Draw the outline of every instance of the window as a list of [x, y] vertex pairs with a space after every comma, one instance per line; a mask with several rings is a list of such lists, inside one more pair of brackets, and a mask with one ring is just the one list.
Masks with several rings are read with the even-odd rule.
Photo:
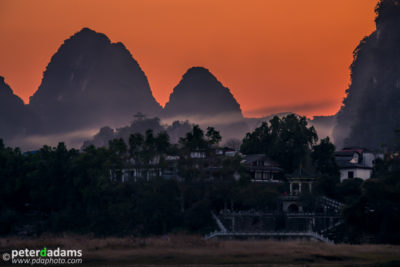
[[348, 171], [348, 178], [354, 178], [354, 172], [352, 171]]
[[193, 158], [205, 158], [205, 152], [191, 152], [190, 157]]

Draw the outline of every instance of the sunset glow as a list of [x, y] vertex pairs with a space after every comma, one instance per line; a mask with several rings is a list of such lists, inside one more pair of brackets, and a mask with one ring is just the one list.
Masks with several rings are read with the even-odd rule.
[[0, 73], [18, 96], [28, 103], [31, 95], [37, 90], [46, 66], [63, 41], [85, 26], [105, 34], [114, 42], [122, 42], [138, 62], [147, 76], [154, 96], [160, 104], [165, 105], [173, 89], [187, 69], [193, 66], [207, 67], [234, 95], [246, 116], [262, 116], [273, 112], [292, 111], [309, 116], [335, 114], [339, 108], [349, 82], [349, 66], [352, 61], [352, 52], [363, 37], [374, 31], [374, 10], [377, 0], [340, 0], [332, 1], [310, 0], [290, 0], [284, 1], [268, 0], [230, 1], [216, 0], [176, 0], [112, 1], [40, 0], [36, 1], [14, 0], [0, 0]]

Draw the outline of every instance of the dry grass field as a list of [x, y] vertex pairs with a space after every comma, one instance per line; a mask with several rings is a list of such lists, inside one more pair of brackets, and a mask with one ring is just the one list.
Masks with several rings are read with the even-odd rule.
[[122, 238], [95, 238], [88, 236], [65, 235], [57, 237], [53, 236], [43, 236], [39, 238], [22, 239], [18, 238], [0, 238], [0, 253], [8, 252], [12, 249], [22, 249], [26, 248], [39, 249], [45, 246], [48, 248], [83, 249], [83, 266], [213, 266], [217, 265], [230, 266], [400, 266], [400, 246], [380, 245], [332, 245], [316, 242], [272, 241], [253, 240], [249, 241], [205, 241], [200, 236], [172, 235], [163, 237], [145, 238], [128, 237]]

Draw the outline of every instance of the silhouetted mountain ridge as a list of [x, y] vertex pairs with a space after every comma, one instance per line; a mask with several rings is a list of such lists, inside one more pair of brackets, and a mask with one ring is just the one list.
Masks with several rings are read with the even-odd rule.
[[5, 82], [4, 77], [0, 76], [0, 128], [1, 138], [5, 138], [7, 140], [13, 138], [17, 135], [25, 133], [28, 122], [28, 116], [27, 109], [22, 100], [17, 96], [13, 92], [9, 85]]
[[[112, 43], [106, 35], [85, 28], [66, 39], [52, 57], [43, 75], [42, 81], [38, 89], [30, 99], [29, 105], [25, 105], [12, 91], [1, 77], [1, 94], [5, 96], [0, 99], [2, 114], [12, 114], [7, 117], [3, 116], [0, 127], [0, 138], [25, 134], [24, 143], [34, 140], [37, 145], [44, 140], [60, 140], [67, 141], [69, 137], [75, 143], [89, 138], [88, 133], [105, 125], [111, 126], [100, 132], [102, 137], [106, 131], [108, 137], [113, 136], [108, 129], [115, 128], [115, 135], [127, 138], [128, 134], [137, 129], [137, 125], [122, 127], [131, 123], [135, 114], [140, 112], [149, 117], [159, 116], [168, 123], [178, 120], [199, 124], [203, 129], [211, 125], [221, 132], [224, 142], [231, 138], [240, 139], [262, 119], [254, 119], [244, 118], [239, 104], [229, 89], [222, 84], [209, 70], [203, 67], [193, 67], [187, 70], [178, 84], [174, 89], [164, 109], [154, 99], [146, 76], [136, 61], [122, 43]], [[186, 124], [182, 127], [171, 128], [172, 138], [176, 141], [183, 133], [179, 129], [187, 129]], [[180, 126], [175, 122], [174, 126]]]
[[207, 69], [203, 67], [192, 67], [184, 74], [180, 82], [173, 90], [170, 96], [169, 101], [165, 106], [162, 116], [162, 118], [172, 120], [189, 120], [190, 122], [199, 124], [204, 128], [208, 126], [212, 126], [220, 130], [224, 138], [236, 138], [243, 135], [248, 131], [248, 127], [243, 117], [240, 106], [228, 88], [223, 86], [221, 82]]
[[41, 85], [37, 91], [30, 99], [30, 106], [38, 115], [41, 121], [41, 131], [47, 133], [69, 131], [81, 128], [108, 124], [116, 126], [125, 123], [130, 120], [135, 113], [140, 112], [153, 115], [159, 114], [161, 108], [152, 95], [147, 78], [139, 65], [122, 43], [112, 43], [106, 35], [94, 31], [87, 28], [83, 29], [65, 41], [51, 59], [44, 73]]
[[362, 40], [354, 52], [354, 60], [351, 66], [351, 84], [347, 92], [347, 96], [343, 102], [343, 106], [337, 116], [337, 125], [334, 130], [335, 143], [340, 147], [345, 146], [360, 146], [379, 150], [382, 146], [393, 147], [396, 142], [395, 131], [400, 128], [400, 15], [400, 0], [381, 0], [377, 6], [376, 31]]
[[210, 71], [203, 67], [192, 67], [183, 75], [182, 79], [174, 89], [170, 96], [169, 102], [165, 105], [163, 117], [171, 117], [184, 115], [187, 116], [217, 116], [221, 114], [242, 117], [240, 106], [228, 88], [224, 87]]

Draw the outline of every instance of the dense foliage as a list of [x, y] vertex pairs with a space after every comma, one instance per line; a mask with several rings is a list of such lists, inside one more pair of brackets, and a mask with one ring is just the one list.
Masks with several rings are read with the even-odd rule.
[[307, 127], [307, 119], [304, 117], [299, 117], [293, 113], [282, 118], [275, 116], [269, 123], [263, 122], [261, 126], [257, 128], [253, 132], [246, 135], [241, 146], [241, 152], [245, 154], [250, 154], [263, 153], [278, 161], [283, 168], [288, 171], [291, 172], [299, 168], [306, 163], [307, 157], [311, 151], [312, 147], [316, 142], [318, 137], [314, 127]]
[[[386, 153], [383, 160], [379, 159], [375, 161], [373, 174], [371, 178], [364, 181], [357, 178], [344, 180], [340, 182], [338, 176], [332, 172], [330, 176], [328, 174], [333, 165], [322, 164], [321, 166], [328, 166], [323, 174], [318, 177], [314, 188], [316, 189], [315, 193], [327, 196], [342, 202], [346, 205], [342, 215], [345, 223], [342, 227], [340, 240], [347, 242], [357, 243], [362, 242], [387, 243], [392, 243], [399, 244], [400, 236], [400, 230], [397, 228], [400, 223], [400, 163], [399, 150], [394, 153]], [[321, 142], [320, 146], [330, 147], [330, 145], [326, 145]], [[316, 151], [319, 150], [314, 150], [314, 158]], [[324, 157], [317, 157], [321, 159]]]
[[364, 181], [353, 196], [352, 202], [344, 212], [344, 216], [346, 223], [346, 227], [348, 238], [356, 242], [368, 241], [382, 243], [394, 243], [399, 244], [400, 240], [400, 232], [398, 228], [400, 221], [400, 158], [397, 154], [387, 155], [385, 160], [379, 163], [379, 170], [375, 170], [374, 178]]
[[[46, 232], [56, 232], [93, 233], [99, 235], [157, 235], [178, 231], [206, 233], [216, 228], [210, 211], [218, 212], [222, 209], [241, 210], [261, 210], [276, 211], [278, 198], [287, 190], [284, 184], [252, 183], [240, 156], [228, 157], [217, 157], [214, 147], [222, 140], [219, 133], [211, 127], [204, 131], [195, 125], [176, 145], [169, 143], [169, 135], [164, 132], [155, 133], [151, 130], [131, 135], [126, 143], [122, 138], [112, 139], [106, 147], [89, 146], [83, 151], [67, 148], [62, 142], [56, 147], [45, 146], [38, 151], [23, 153], [19, 150], [6, 147], [0, 140], [0, 235], [15, 234], [38, 234]], [[383, 161], [376, 161], [373, 178], [365, 181], [355, 178], [340, 183], [338, 169], [334, 159], [335, 148], [328, 138], [316, 142], [316, 134], [313, 128], [308, 128], [304, 119], [291, 115], [281, 119], [275, 118], [245, 136], [241, 151], [248, 153], [266, 153], [286, 166], [287, 170], [295, 169], [296, 165], [302, 165], [313, 172], [317, 178], [313, 194], [302, 195], [304, 210], [312, 212], [316, 196], [323, 195], [345, 203], [346, 207], [343, 213], [344, 224], [342, 231], [344, 241], [355, 242], [369, 241], [385, 243], [398, 243], [400, 235], [396, 227], [400, 222], [400, 158], [398, 153], [388, 153]], [[180, 156], [177, 165], [179, 179], [170, 179], [156, 175], [143, 179], [123, 180], [121, 174], [114, 176], [121, 169], [134, 166], [146, 169], [154, 168], [152, 161], [159, 156], [158, 168], [167, 168], [166, 155]], [[204, 152], [207, 156], [199, 161], [189, 156], [193, 151]]]
[[[100, 235], [124, 235], [128, 234], [143, 235], [164, 234], [173, 231], [185, 231], [205, 233], [211, 231], [216, 227], [210, 213], [221, 209], [238, 207], [245, 209], [256, 207], [263, 209], [274, 206], [277, 193], [277, 188], [255, 187], [249, 180], [239, 157], [219, 158], [209, 155], [209, 160], [202, 161], [203, 166], [199, 168], [198, 163], [188, 157], [191, 149], [204, 149], [208, 151], [222, 139], [214, 128], [208, 128], [205, 134], [197, 125], [181, 139], [179, 146], [169, 144], [169, 135], [164, 132], [155, 134], [150, 129], [143, 135], [139, 133], [131, 135], [127, 144], [122, 138], [110, 140], [108, 147], [99, 147], [89, 146], [83, 151], [68, 149], [62, 142], [56, 147], [45, 146], [38, 151], [23, 153], [19, 150], [6, 147], [0, 141], [0, 234], [39, 234], [45, 232], [61, 232], [94, 233]], [[155, 155], [162, 155], [158, 167], [163, 169], [165, 161], [164, 155], [180, 155], [179, 168], [181, 180], [163, 178], [156, 175], [150, 178], [122, 182], [120, 178], [113, 180], [109, 171], [128, 167], [133, 159], [138, 166], [151, 168], [150, 163]], [[204, 170], [214, 165], [221, 167], [217, 176], [210, 180], [210, 174]], [[233, 173], [239, 173], [241, 178], [236, 180]]]

